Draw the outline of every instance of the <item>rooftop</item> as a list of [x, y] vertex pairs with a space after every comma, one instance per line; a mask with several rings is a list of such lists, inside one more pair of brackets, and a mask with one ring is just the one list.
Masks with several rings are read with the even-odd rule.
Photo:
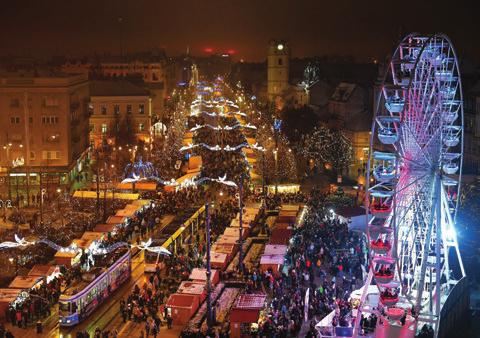
[[335, 101], [347, 102], [350, 98], [353, 92], [356, 87], [356, 84], [351, 83], [341, 82], [335, 89], [334, 93], [332, 95], [331, 99]]
[[130, 82], [124, 80], [114, 81], [101, 81], [97, 80], [90, 83], [90, 95], [93, 96], [149, 96], [149, 91]]
[[260, 309], [264, 307], [266, 296], [265, 294], [243, 294], [238, 297], [236, 304], [236, 308], [253, 309]]

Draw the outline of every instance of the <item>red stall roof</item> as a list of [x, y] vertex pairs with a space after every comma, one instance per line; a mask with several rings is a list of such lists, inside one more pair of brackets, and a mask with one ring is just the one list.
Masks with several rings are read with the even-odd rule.
[[185, 294], [178, 294], [177, 293], [170, 295], [170, 296], [167, 301], [166, 305], [167, 307], [184, 308], [190, 308], [194, 307], [198, 305], [198, 297], [197, 295]]
[[276, 229], [272, 231], [270, 239], [270, 244], [278, 244], [285, 245], [291, 237], [292, 235], [292, 230], [290, 229]]

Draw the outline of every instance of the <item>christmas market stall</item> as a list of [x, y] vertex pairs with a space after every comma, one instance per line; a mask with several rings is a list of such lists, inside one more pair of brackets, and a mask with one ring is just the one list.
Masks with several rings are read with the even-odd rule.
[[[205, 268], [194, 268], [191, 273], [189, 277], [190, 280], [197, 282], [206, 282], [207, 278], [206, 272], [207, 272]], [[212, 286], [217, 285], [220, 279], [218, 270], [214, 269], [211, 269], [211, 276], [210, 278]]]
[[269, 244], [278, 245], [287, 245], [292, 235], [293, 231], [290, 229], [274, 229], [271, 233]]
[[281, 270], [284, 263], [284, 255], [279, 255], [263, 254], [260, 259], [260, 271], [263, 273], [270, 270], [272, 271], [274, 275], [279, 275]]
[[258, 322], [260, 318], [260, 312], [264, 309], [266, 301], [266, 294], [243, 294], [239, 296], [230, 313], [230, 338], [236, 338], [250, 336], [258, 330]]
[[179, 286], [177, 290], [177, 293], [181, 294], [185, 294], [194, 295], [198, 296], [201, 304], [205, 299], [207, 294], [206, 291], [206, 284], [201, 282], [183, 281]]
[[198, 295], [184, 294], [174, 293], [176, 294], [171, 294], [166, 303], [166, 306], [172, 317], [174, 325], [185, 325], [197, 310], [199, 306], [200, 302], [200, 298]]
[[35, 276], [44, 278], [47, 282], [47, 285], [52, 280], [60, 276], [60, 269], [58, 266], [52, 265], [44, 265], [38, 264], [33, 266], [31, 270], [29, 271], [28, 276]]
[[24, 303], [24, 302], [28, 297], [28, 293], [19, 289], [2, 288], [0, 291], [0, 319], [3, 323], [3, 321], [9, 321], [6, 317], [8, 312], [7, 309], [11, 306], [19, 305]]
[[213, 252], [211, 251], [210, 259], [211, 265], [211, 267], [222, 270], [225, 270], [228, 264], [228, 255], [224, 253], [219, 253]]
[[[238, 227], [226, 227], [224, 231], [224, 236], [226, 236], [235, 237], [238, 241], [240, 233], [240, 228]], [[249, 237], [250, 228], [248, 227], [244, 228], [242, 228], [242, 239], [244, 240]]]

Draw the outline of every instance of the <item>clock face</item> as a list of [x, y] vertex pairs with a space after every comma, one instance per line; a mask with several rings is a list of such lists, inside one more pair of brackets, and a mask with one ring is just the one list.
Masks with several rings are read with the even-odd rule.
[[283, 44], [278, 44], [277, 47], [278, 50], [283, 50], [284, 48]]

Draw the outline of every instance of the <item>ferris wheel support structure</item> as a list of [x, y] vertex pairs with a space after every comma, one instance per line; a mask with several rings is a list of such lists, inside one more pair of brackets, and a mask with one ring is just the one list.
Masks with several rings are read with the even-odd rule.
[[[426, 323], [432, 326], [436, 337], [438, 333], [442, 307], [452, 288], [465, 274], [455, 230], [455, 221], [460, 190], [463, 153], [463, 102], [460, 73], [455, 52], [449, 38], [442, 34], [427, 36], [411, 33], [401, 41], [390, 60], [378, 97], [371, 135], [366, 184], [367, 234], [369, 246], [369, 272], [359, 301], [354, 330], [354, 337], [359, 335], [362, 313], [373, 313], [382, 318], [375, 328], [375, 337], [414, 337], [419, 326]], [[372, 285], [378, 290], [373, 292]]]

